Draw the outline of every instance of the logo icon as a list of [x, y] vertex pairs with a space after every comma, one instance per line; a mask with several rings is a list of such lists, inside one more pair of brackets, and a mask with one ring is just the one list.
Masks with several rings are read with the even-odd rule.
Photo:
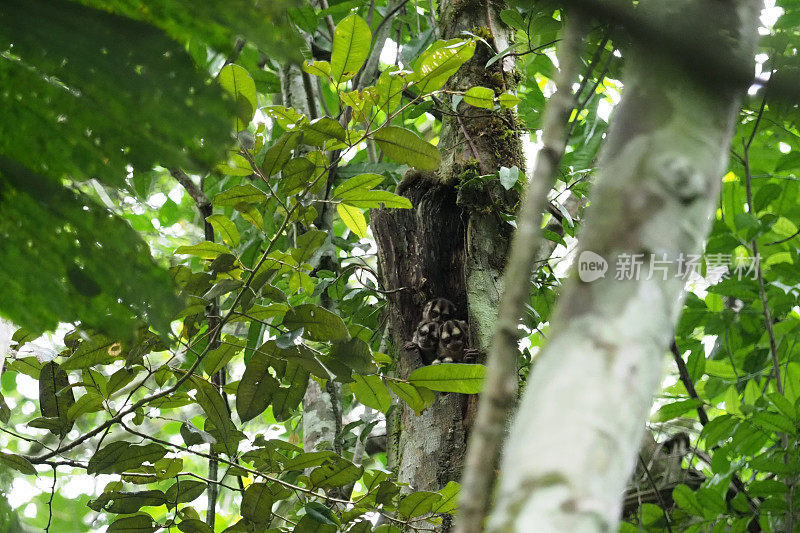
[[578, 275], [581, 281], [588, 283], [603, 277], [608, 269], [608, 263], [603, 257], [591, 251], [582, 251], [578, 259]]

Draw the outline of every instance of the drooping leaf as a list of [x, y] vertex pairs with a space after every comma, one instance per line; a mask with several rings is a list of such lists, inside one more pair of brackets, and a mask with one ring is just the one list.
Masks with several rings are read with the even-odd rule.
[[181, 246], [175, 250], [175, 254], [179, 254], [192, 255], [204, 259], [214, 259], [223, 254], [229, 253], [229, 249], [225, 246], [221, 244], [208, 241], [204, 241], [195, 245]]
[[159, 506], [164, 505], [165, 501], [164, 493], [160, 490], [148, 490], [146, 491], [131, 492], [119, 491], [109, 491], [102, 494], [97, 498], [89, 503], [89, 507], [98, 512], [104, 510], [108, 512], [120, 514], [130, 514], [139, 511], [142, 506]]
[[337, 211], [342, 220], [347, 226], [352, 231], [360, 238], [365, 238], [367, 235], [367, 225], [365, 217], [359, 208], [342, 203], [337, 205]]
[[440, 392], [453, 392], [469, 394], [478, 394], [482, 389], [485, 370], [484, 365], [464, 364], [454, 364], [429, 365], [419, 368], [412, 372], [408, 379], [410, 383]]
[[420, 56], [414, 64], [414, 75], [410, 78], [421, 93], [426, 93], [440, 89], [446, 82], [461, 66], [465, 62], [473, 56], [475, 49], [475, 41], [471, 39], [460, 39], [456, 38], [448, 41], [436, 41]]
[[26, 475], [36, 475], [36, 469], [30, 461], [21, 455], [5, 452], [0, 452], [0, 463], [1, 463], [8, 467], [18, 471]]
[[291, 251], [292, 257], [299, 263], [303, 263], [309, 260], [320, 246], [324, 243], [327, 237], [327, 233], [319, 230], [310, 230], [297, 237], [297, 247]]
[[173, 508], [178, 504], [191, 502], [202, 495], [208, 487], [206, 483], [196, 480], [179, 478], [175, 483], [168, 488], [165, 494], [165, 501], [168, 507]]
[[191, 376], [190, 381], [196, 386], [196, 399], [209, 419], [220, 434], [222, 438], [222, 444], [225, 448], [227, 453], [232, 453], [236, 450], [228, 449], [228, 445], [234, 438], [235, 428], [224, 400], [215, 386], [209, 382], [197, 376]]
[[407, 164], [422, 170], [436, 170], [441, 162], [441, 154], [436, 147], [420, 138], [417, 134], [404, 128], [393, 126], [387, 126], [374, 132], [373, 137], [383, 151], [390, 157], [398, 162]]
[[236, 64], [229, 64], [222, 68], [218, 76], [219, 84], [234, 97], [236, 108], [236, 130], [241, 131], [245, 129], [252, 119], [257, 108], [256, 86], [252, 78], [246, 69]]
[[102, 335], [96, 335], [90, 339], [81, 343], [77, 349], [60, 367], [65, 370], [72, 370], [88, 368], [98, 364], [107, 364], [120, 357], [120, 346], [118, 342], [113, 341]]
[[460, 487], [459, 483], [453, 481], [449, 481], [446, 486], [438, 492], [443, 497], [433, 505], [431, 511], [435, 513], [452, 513], [458, 508], [458, 499], [460, 492]]
[[247, 366], [237, 389], [236, 398], [236, 409], [240, 419], [245, 422], [254, 418], [264, 411], [271, 402], [273, 395], [280, 385], [270, 372], [270, 356], [263, 350], [259, 349], [255, 351]]
[[220, 235], [224, 242], [230, 246], [234, 247], [238, 246], [240, 239], [240, 235], [236, 226], [227, 216], [220, 214], [213, 214], [206, 218], [206, 219]]
[[335, 82], [340, 83], [351, 79], [357, 74], [370, 53], [371, 33], [369, 27], [365, 21], [357, 15], [353, 14], [341, 21], [335, 29], [331, 55], [331, 76]]
[[391, 397], [381, 378], [376, 375], [369, 375], [365, 376], [359, 375], [354, 375], [354, 382], [350, 384], [351, 389], [358, 401], [367, 406], [386, 413], [391, 405]]
[[395, 394], [418, 414], [434, 403], [435, 397], [433, 391], [424, 387], [418, 387], [412, 384], [398, 381], [388, 380], [387, 385]]
[[258, 524], [268, 523], [272, 517], [272, 506], [274, 501], [271, 491], [266, 483], [253, 483], [246, 489], [242, 498], [241, 508], [240, 512], [243, 517]]
[[262, 167], [265, 176], [270, 177], [279, 172], [292, 156], [292, 150], [297, 147], [300, 142], [302, 135], [298, 132], [291, 131], [285, 133], [267, 150]]
[[223, 335], [221, 345], [216, 349], [209, 352], [204, 361], [204, 370], [209, 376], [213, 375], [229, 362], [234, 356], [242, 351], [245, 347], [246, 343], [246, 339], [239, 339], [230, 335]]
[[56, 435], [65, 436], [73, 426], [73, 422], [69, 420], [68, 413], [69, 409], [75, 403], [74, 396], [67, 373], [56, 363], [51, 361], [42, 366], [39, 379], [39, 402], [42, 416], [53, 420], [53, 425], [47, 428]]

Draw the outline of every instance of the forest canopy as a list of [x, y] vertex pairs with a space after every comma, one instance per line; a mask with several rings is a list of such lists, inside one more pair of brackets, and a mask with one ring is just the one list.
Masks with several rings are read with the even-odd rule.
[[[800, 238], [798, 101], [800, 1], [705, 0], [478, 2], [447, 0], [310, 0], [195, 2], [184, 0], [6, 0], [0, 10], [0, 501], [0, 532], [373, 532], [570, 530], [589, 516], [592, 531], [798, 531], [798, 423], [800, 419]], [[568, 502], [545, 521], [547, 490], [564, 484]], [[541, 431], [526, 442], [525, 427]]]

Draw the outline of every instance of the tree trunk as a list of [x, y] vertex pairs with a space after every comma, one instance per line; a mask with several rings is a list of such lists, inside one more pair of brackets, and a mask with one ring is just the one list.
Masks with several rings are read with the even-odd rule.
[[[457, 116], [445, 116], [440, 143], [443, 161], [438, 173], [419, 174], [422, 179], [411, 180], [403, 192], [414, 205], [414, 210], [373, 210], [371, 223], [377, 243], [383, 286], [389, 289], [405, 289], [389, 295], [391, 328], [394, 347], [398, 348], [411, 339], [426, 301], [438, 297], [448, 298], [456, 305], [456, 317], [469, 321], [472, 346], [485, 350], [490, 339], [500, 295], [499, 280], [503, 269], [512, 227], [501, 220], [499, 210], [514, 210], [516, 198], [501, 186], [496, 176], [487, 178], [481, 187], [463, 187], [458, 192], [454, 185], [479, 176], [495, 174], [501, 166], [525, 168], [516, 116], [510, 111], [492, 112], [460, 103]], [[473, 398], [458, 394], [438, 394], [435, 403], [419, 416], [405, 405], [400, 405], [395, 422], [391, 425], [390, 466], [398, 472], [398, 481], [410, 484], [415, 490], [438, 490], [448, 482], [459, 479], [464, 459], [469, 420], [475, 407]], [[448, 82], [446, 89], [459, 92], [478, 85], [495, 89], [498, 94], [515, 88], [513, 60], [499, 61], [487, 69], [485, 65], [498, 51], [508, 47], [509, 35], [490, 3], [441, 0], [440, 33], [444, 39], [463, 37], [463, 31], [477, 34], [495, 47], [479, 42], [474, 56]], [[405, 378], [423, 363], [417, 353], [397, 349], [396, 364], [398, 378]], [[445, 96], [443, 106], [451, 109], [450, 98]], [[446, 518], [442, 530], [449, 530], [450, 522]]]
[[[625, 79], [623, 100], [615, 114], [603, 154], [589, 218], [584, 226], [578, 263], [599, 256], [608, 263], [608, 271], [599, 279], [571, 277], [554, 314], [547, 346], [536, 362], [506, 446], [494, 511], [489, 522], [489, 531], [501, 533], [529, 531], [533, 523], [538, 531], [615, 531], [626, 486], [632, 471], [665, 353], [682, 305], [684, 280], [677, 276], [680, 258], [700, 253], [713, 213], [743, 87], [722, 86], [718, 80], [692, 77], [674, 62], [641, 46], [634, 50]], [[651, 2], [641, 8], [663, 25], [695, 28], [710, 45], [724, 51], [732, 64], [753, 59], [758, 8], [754, 1], [744, 0], [735, 3], [704, 0], [687, 2]], [[615, 281], [617, 260], [641, 257], [642, 276]], [[664, 280], [659, 270], [648, 280], [647, 266], [666, 257], [669, 271]]]

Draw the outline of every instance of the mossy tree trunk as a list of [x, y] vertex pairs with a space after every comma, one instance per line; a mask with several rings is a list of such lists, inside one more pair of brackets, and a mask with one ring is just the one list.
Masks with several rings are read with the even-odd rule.
[[[514, 210], [516, 198], [505, 191], [495, 175], [501, 166], [525, 168], [516, 116], [510, 111], [495, 112], [471, 107], [461, 102], [455, 114], [445, 112], [439, 146], [443, 159], [440, 169], [410, 183], [402, 193], [413, 201], [414, 210], [373, 210], [372, 225], [377, 242], [383, 287], [402, 290], [390, 294], [390, 323], [396, 355], [398, 377], [404, 378], [422, 364], [417, 353], [399, 349], [411, 339], [425, 303], [432, 298], [446, 297], [455, 303], [457, 318], [469, 320], [472, 345], [485, 350], [490, 338], [500, 294], [499, 284], [512, 227], [501, 220], [500, 212]], [[419, 416], [402, 403], [390, 428], [390, 461], [400, 480], [419, 490], [438, 490], [448, 482], [459, 480], [462, 469], [470, 420], [475, 407], [473, 399], [461, 394], [438, 394], [435, 403]], [[508, 47], [509, 34], [497, 16], [498, 5], [486, 2], [442, 0], [440, 4], [440, 33], [443, 39], [464, 36], [463, 31], [478, 35], [494, 47], [479, 41], [474, 57], [448, 82], [446, 90], [463, 91], [474, 86], [490, 87], [498, 93], [515, 89], [514, 61], [497, 61], [488, 69], [484, 66], [498, 51]], [[458, 187], [464, 180], [489, 175], [480, 187]], [[443, 104], [445, 110], [452, 109], [450, 98], [446, 97]], [[444, 520], [443, 531], [450, 528], [450, 520]]]

